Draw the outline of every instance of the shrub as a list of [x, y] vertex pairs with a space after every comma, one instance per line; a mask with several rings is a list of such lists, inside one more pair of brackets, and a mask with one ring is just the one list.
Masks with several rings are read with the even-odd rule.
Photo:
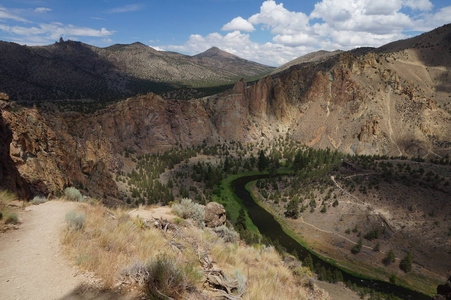
[[71, 211], [66, 214], [65, 219], [67, 224], [67, 228], [70, 230], [80, 230], [83, 228], [85, 221], [85, 215], [82, 213], [80, 213], [75, 211]]
[[218, 236], [222, 238], [225, 242], [235, 242], [239, 240], [239, 235], [234, 229], [230, 228], [229, 229], [226, 225], [222, 225], [214, 228], [213, 229]]
[[18, 217], [16, 213], [7, 212], [5, 213], [4, 214], [5, 224], [15, 224], [19, 223]]
[[17, 196], [13, 193], [6, 190], [0, 190], [0, 204], [8, 202], [15, 200], [17, 200]]
[[46, 202], [47, 200], [47, 198], [40, 196], [35, 196], [31, 201], [30, 203], [34, 205], [38, 205]]
[[78, 189], [74, 187], [69, 187], [64, 190], [64, 194], [68, 200], [82, 202], [84, 201], [84, 199], [82, 195]]
[[373, 249], [373, 251], [378, 252], [380, 251], [380, 243], [378, 242]]
[[147, 266], [148, 277], [145, 283], [148, 293], [155, 299], [181, 298], [185, 291], [187, 286], [185, 275], [172, 259], [170, 259], [165, 256], [159, 256]]
[[246, 291], [246, 282], [247, 282], [246, 278], [242, 273], [240, 270], [236, 269], [235, 272], [235, 277], [238, 283], [237, 292], [239, 295], [243, 295]]
[[135, 282], [141, 284], [143, 284], [149, 280], [149, 276], [150, 276], [148, 265], [142, 262], [136, 262], [126, 268], [121, 272], [121, 276], [125, 276], [128, 277]]
[[196, 221], [200, 222], [204, 221], [205, 213], [204, 206], [201, 205], [192, 201], [191, 199], [187, 198], [183, 198], [180, 203], [175, 203], [172, 207], [173, 212], [177, 215], [185, 219], [190, 218]]
[[392, 274], [389, 279], [392, 284], [396, 284], [397, 280], [397, 276], [394, 274]]

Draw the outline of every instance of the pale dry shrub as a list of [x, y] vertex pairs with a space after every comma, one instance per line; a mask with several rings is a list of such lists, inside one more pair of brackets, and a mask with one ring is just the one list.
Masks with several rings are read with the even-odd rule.
[[149, 275], [145, 283], [148, 294], [154, 299], [167, 299], [167, 297], [178, 299], [182, 297], [186, 290], [188, 284], [185, 277], [185, 274], [181, 268], [176, 264], [175, 260], [163, 255], [161, 255], [151, 261], [147, 268]]
[[64, 194], [68, 200], [72, 201], [83, 202], [84, 200], [84, 199], [81, 193], [77, 188], [73, 187], [68, 187], [64, 189]]
[[47, 200], [47, 198], [40, 196], [36, 196], [29, 202], [34, 205], [38, 205], [46, 202]]
[[192, 200], [188, 198], [185, 198], [181, 199], [180, 203], [176, 203], [171, 206], [172, 210], [176, 215], [185, 219], [191, 218], [192, 219], [196, 221], [200, 222], [204, 221], [205, 213], [205, 211], [204, 206], [201, 205], [192, 201]]
[[67, 213], [65, 217], [67, 228], [72, 231], [73, 230], [80, 230], [83, 228], [85, 221], [85, 215], [82, 213], [75, 211], [71, 211]]
[[235, 242], [239, 240], [239, 234], [232, 228], [230, 228], [225, 225], [221, 225], [213, 228], [214, 232], [226, 242]]

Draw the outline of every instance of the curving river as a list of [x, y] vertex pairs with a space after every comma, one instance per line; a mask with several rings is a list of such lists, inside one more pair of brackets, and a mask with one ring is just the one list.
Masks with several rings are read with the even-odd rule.
[[[260, 179], [268, 178], [268, 175], [253, 175], [239, 178], [231, 182], [231, 185], [235, 193], [241, 200], [248, 211], [249, 216], [262, 234], [274, 241], [277, 240], [290, 253], [296, 251], [301, 259], [310, 252], [306, 249], [290, 236], [284, 232], [281, 226], [277, 221], [272, 214], [268, 212], [257, 204], [245, 187], [247, 183]], [[367, 287], [379, 292], [391, 294], [403, 299], [427, 300], [431, 297], [418, 292], [383, 281], [377, 280], [371, 280], [358, 277], [348, 273], [340, 269], [343, 275], [344, 281], [349, 281], [361, 287]], [[313, 253], [310, 253], [313, 259], [314, 265], [320, 264], [333, 271], [338, 268], [322, 260]]]

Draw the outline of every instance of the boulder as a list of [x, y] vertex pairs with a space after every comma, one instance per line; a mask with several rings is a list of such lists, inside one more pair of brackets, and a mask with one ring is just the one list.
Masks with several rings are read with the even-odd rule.
[[223, 205], [220, 204], [215, 202], [209, 202], [205, 207], [205, 216], [204, 220], [207, 227], [216, 227], [225, 224], [226, 218], [226, 212]]

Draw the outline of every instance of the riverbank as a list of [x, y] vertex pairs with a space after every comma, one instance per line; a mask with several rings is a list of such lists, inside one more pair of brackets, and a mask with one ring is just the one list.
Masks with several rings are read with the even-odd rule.
[[[229, 183], [232, 187], [232, 189], [243, 205], [247, 208], [249, 216], [260, 232], [273, 241], [278, 241], [289, 253], [296, 252], [303, 259], [307, 253], [307, 249], [300, 244], [308, 246], [293, 232], [290, 233], [285, 223], [281, 225], [272, 214], [255, 202], [246, 186], [250, 182], [269, 177], [258, 173], [255, 175], [247, 176], [242, 174], [234, 176], [234, 180], [229, 179]], [[372, 289], [378, 293], [386, 293], [395, 295], [400, 298], [407, 299], [431, 299], [428, 295], [416, 291], [402, 286], [375, 279], [369, 279], [368, 276], [354, 272], [352, 270], [339, 266], [337, 267], [343, 271], [344, 281], [362, 291], [370, 294]], [[333, 260], [322, 255], [318, 255], [323, 259], [316, 258], [316, 251], [311, 251], [313, 255], [314, 264], [333, 272], [337, 265]], [[285, 229], [281, 226], [285, 225]]]
[[[388, 280], [392, 274], [378, 268], [360, 262], [355, 259], [350, 262], [337, 260], [331, 257], [331, 252], [329, 248], [325, 251], [324, 242], [327, 238], [319, 228], [306, 228], [309, 226], [304, 226], [302, 230], [292, 224], [300, 221], [296, 220], [287, 219], [280, 215], [280, 212], [276, 211], [270, 206], [261, 201], [262, 197], [259, 193], [255, 185], [255, 181], [246, 183], [246, 188], [257, 205], [273, 216], [280, 225], [284, 233], [288, 235], [309, 251], [324, 261], [332, 265], [353, 276], [367, 280], [379, 280], [388, 284]], [[422, 293], [424, 297], [435, 295], [435, 285], [431, 284], [430, 280], [425, 284], [426, 279], [421, 282], [422, 276], [416, 276], [415, 280], [408, 281], [397, 278], [397, 282], [395, 286]]]

